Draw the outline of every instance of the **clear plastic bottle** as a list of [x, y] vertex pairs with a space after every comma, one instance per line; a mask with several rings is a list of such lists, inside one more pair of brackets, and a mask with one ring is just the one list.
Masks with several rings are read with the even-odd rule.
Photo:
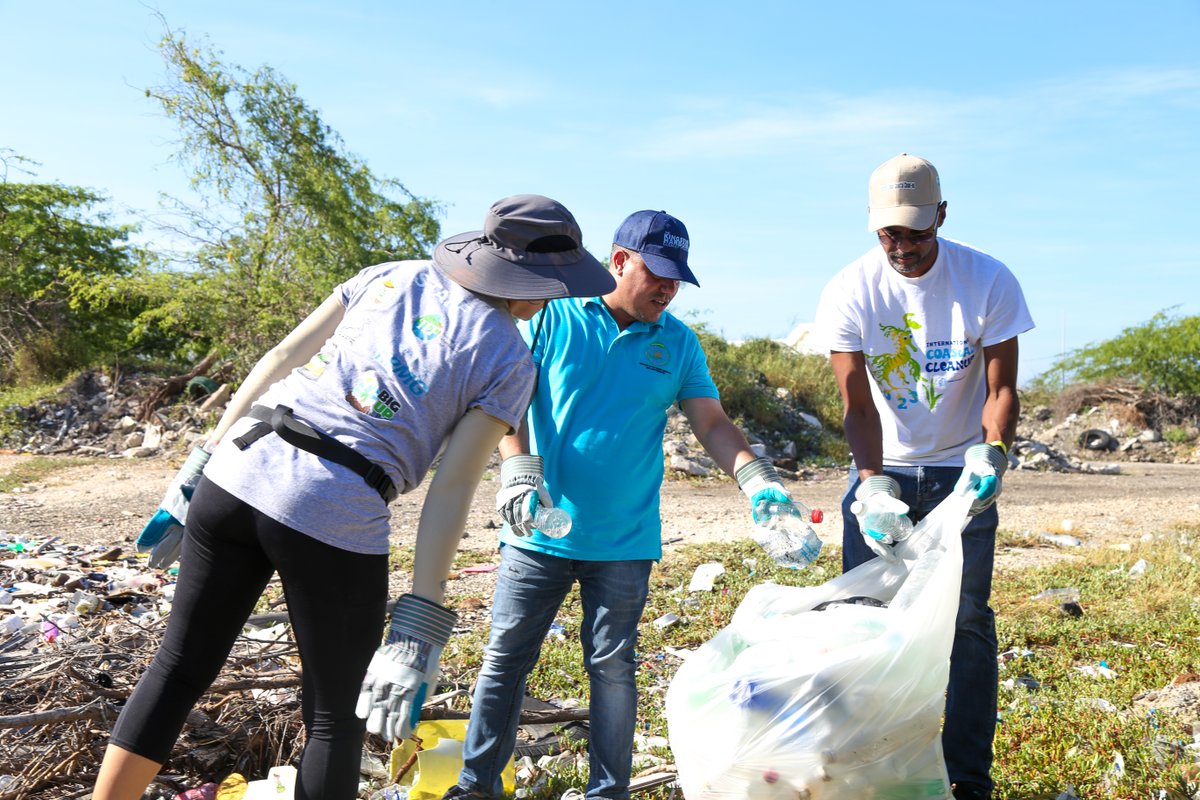
[[535, 528], [544, 535], [555, 539], [564, 537], [570, 532], [572, 525], [572, 520], [569, 514], [563, 509], [553, 506], [539, 506], [534, 518]]
[[898, 515], [890, 513], [869, 515], [863, 520], [864, 502], [856, 500], [850, 507], [851, 513], [860, 518], [863, 532], [886, 545], [901, 541], [909, 537], [913, 531], [914, 525], [911, 519], [905, 514]]
[[816, 561], [823, 544], [807, 522], [820, 512], [811, 512], [803, 504], [766, 501], [761, 501], [755, 510], [756, 526], [759, 532], [757, 539], [759, 545], [778, 565], [801, 570]]

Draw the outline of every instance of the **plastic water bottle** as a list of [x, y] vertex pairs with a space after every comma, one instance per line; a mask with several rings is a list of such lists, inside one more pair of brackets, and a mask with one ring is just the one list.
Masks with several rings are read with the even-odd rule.
[[[801, 570], [816, 561], [822, 547], [822, 543], [810, 526], [806, 518], [811, 519], [820, 512], [810, 512], [800, 504], [766, 501], [761, 501], [755, 510], [756, 526], [759, 530], [758, 543], [763, 549], [778, 565]], [[802, 507], [808, 514], [801, 513]]]
[[[897, 514], [885, 513], [876, 515], [868, 515], [861, 523], [863, 532], [886, 545], [901, 541], [909, 537], [913, 531], [914, 524], [907, 514]], [[865, 507], [863, 502], [856, 500], [850, 507], [851, 513], [861, 518]]]
[[534, 525], [541, 533], [551, 538], [563, 538], [570, 532], [572, 525], [572, 519], [566, 511], [558, 507], [539, 505], [534, 517]]

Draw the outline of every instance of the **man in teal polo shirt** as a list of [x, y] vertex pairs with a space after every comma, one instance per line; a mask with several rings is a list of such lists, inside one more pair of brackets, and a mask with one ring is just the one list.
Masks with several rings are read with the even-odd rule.
[[[540, 371], [531, 408], [520, 431], [501, 440], [502, 486], [496, 502], [505, 521], [489, 643], [477, 678], [460, 779], [445, 798], [498, 798], [502, 793], [501, 772], [513, 753], [526, 680], [564, 597], [578, 581], [583, 609], [580, 633], [590, 685], [589, 798], [627, 799], [637, 710], [635, 646], [652, 564], [661, 557], [660, 487], [663, 476], [662, 439], [669, 407], [678, 404], [704, 448], [724, 471], [736, 477], [754, 506], [763, 497], [791, 503], [770, 461], [753, 455], [745, 437], [724, 412], [696, 335], [666, 310], [683, 281], [699, 285], [687, 263], [689, 236], [682, 222], [665, 212], [647, 210], [634, 213], [617, 228], [609, 267], [618, 285], [603, 297], [557, 300], [522, 328]], [[555, 539], [537, 530], [533, 517], [539, 505], [564, 508], [574, 521], [568, 536]]]

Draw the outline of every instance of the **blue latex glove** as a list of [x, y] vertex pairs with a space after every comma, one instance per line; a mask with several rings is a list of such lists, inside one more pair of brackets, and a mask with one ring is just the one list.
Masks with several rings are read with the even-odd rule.
[[356, 708], [356, 716], [367, 720], [367, 730], [390, 741], [408, 739], [419, 720], [423, 702], [437, 675], [440, 656], [457, 619], [456, 614], [440, 605], [411, 594], [405, 594], [398, 599], [393, 611], [385, 644], [377, 650], [367, 670]]
[[855, 492], [855, 502], [850, 506], [859, 524], [861, 535], [871, 550], [886, 561], [896, 562], [896, 556], [889, 545], [896, 541], [898, 532], [903, 536], [912, 530], [912, 521], [906, 516], [910, 508], [900, 498], [901, 493], [899, 485], [895, 479], [885, 475], [874, 475], [861, 481]]
[[1008, 467], [1007, 455], [1001, 445], [980, 443], [969, 447], [964, 456], [964, 467], [955, 487], [955, 491], [962, 494], [974, 493], [976, 498], [969, 513], [973, 517], [990, 507], [1001, 494], [1002, 486], [1002, 478]]
[[148, 563], [151, 568], [166, 569], [178, 559], [182, 543], [183, 531], [192, 494], [202, 475], [204, 467], [211, 456], [206, 444], [200, 444], [193, 449], [185, 463], [170, 484], [156, 512], [147, 523], [136, 541], [137, 551], [143, 553], [150, 552]]
[[536, 527], [535, 518], [539, 505], [549, 508], [553, 506], [552, 500], [544, 485], [543, 476], [543, 459], [539, 456], [522, 454], [508, 457], [501, 463], [501, 487], [496, 496], [496, 507], [504, 522], [508, 523], [515, 534], [522, 537], [531, 535]]
[[764, 457], [759, 457], [745, 464], [735, 472], [735, 477], [742, 491], [750, 500], [752, 520], [756, 527], [767, 523], [772, 503], [780, 503], [794, 507], [791, 496], [783, 485], [780, 476], [770, 460]]
[[783, 485], [777, 471], [768, 459], [760, 457], [740, 467], [734, 476], [743, 492], [750, 500], [753, 525], [752, 538], [777, 564], [791, 568], [804, 568], [816, 561], [823, 545], [808, 523], [812, 516], [808, 508], [795, 503]]

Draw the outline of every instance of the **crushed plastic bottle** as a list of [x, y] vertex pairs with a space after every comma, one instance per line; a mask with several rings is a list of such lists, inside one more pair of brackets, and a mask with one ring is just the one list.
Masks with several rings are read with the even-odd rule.
[[[912, 520], [905, 514], [894, 515], [890, 514], [869, 515], [862, 521], [862, 530], [868, 535], [886, 545], [901, 541], [907, 538], [912, 534], [914, 527]], [[857, 517], [862, 518], [865, 507], [863, 502], [856, 500], [850, 507], [851, 512]]]
[[563, 538], [570, 532], [572, 525], [572, 520], [569, 514], [563, 509], [553, 506], [539, 506], [535, 514], [534, 521], [535, 528], [545, 535], [551, 538]]
[[778, 565], [795, 569], [801, 569], [809, 566], [818, 559], [822, 543], [807, 521], [815, 516], [803, 504], [778, 502], [764, 500], [759, 503], [754, 512], [756, 534], [756, 540], [762, 548]]

